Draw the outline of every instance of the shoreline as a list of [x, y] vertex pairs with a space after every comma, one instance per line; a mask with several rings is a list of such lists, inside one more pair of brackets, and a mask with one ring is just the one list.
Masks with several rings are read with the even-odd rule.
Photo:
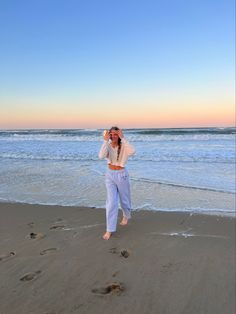
[[93, 313], [118, 314], [122, 313], [153, 314], [197, 314], [201, 313], [218, 314], [233, 314], [235, 306], [235, 218], [172, 212], [160, 212], [142, 211], [134, 212], [128, 226], [118, 226], [117, 231], [107, 242], [101, 238], [105, 230], [105, 210], [85, 207], [21, 204], [16, 203], [0, 203], [0, 252], [1, 280], [0, 291], [1, 299], [0, 314], [41, 314], [51, 313], [62, 314], [75, 313], [86, 314]]
[[[132, 213], [142, 212], [142, 211], [146, 212], [161, 213], [172, 213], [194, 215], [214, 216], [219, 217], [232, 218], [236, 218], [236, 211], [227, 211], [218, 209], [214, 210], [210, 209], [204, 210], [198, 208], [196, 209], [181, 210], [179, 209], [152, 209], [136, 208], [132, 208]], [[77, 209], [83, 208], [92, 209], [105, 210], [105, 208], [103, 207], [98, 206], [68, 205], [63, 204], [63, 205], [56, 204], [36, 203], [23, 202], [17, 201], [12, 201], [0, 199], [0, 207], [1, 205], [2, 204], [11, 204], [22, 205], [43, 206], [52, 206], [70, 208], [79, 208]]]

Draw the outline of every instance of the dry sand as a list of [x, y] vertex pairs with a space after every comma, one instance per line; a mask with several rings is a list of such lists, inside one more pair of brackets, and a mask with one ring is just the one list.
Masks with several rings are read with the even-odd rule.
[[42, 314], [95, 313], [116, 314], [120, 313], [151, 314], [235, 314], [235, 218], [200, 215], [193, 215], [181, 213], [149, 212], [145, 211], [135, 212], [128, 226], [118, 226], [118, 230], [108, 242], [101, 237], [105, 229], [105, 209], [0, 203], [0, 314]]

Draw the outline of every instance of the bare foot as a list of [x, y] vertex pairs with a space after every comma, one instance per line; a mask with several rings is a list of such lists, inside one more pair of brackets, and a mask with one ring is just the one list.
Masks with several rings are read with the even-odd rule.
[[111, 238], [112, 233], [107, 231], [103, 236], [103, 239], [108, 240], [109, 240], [110, 236]]
[[123, 215], [122, 222], [121, 220], [120, 225], [127, 225], [128, 223], [128, 218], [127, 218], [124, 216]]

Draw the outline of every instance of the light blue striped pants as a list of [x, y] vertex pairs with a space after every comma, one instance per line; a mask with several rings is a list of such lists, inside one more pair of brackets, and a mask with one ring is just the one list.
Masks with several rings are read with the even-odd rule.
[[107, 192], [106, 209], [106, 219], [107, 231], [112, 232], [116, 232], [118, 213], [119, 208], [118, 206], [120, 198], [120, 203], [123, 215], [129, 219], [131, 218], [131, 203], [130, 188], [129, 175], [127, 169], [117, 170], [112, 170], [108, 168], [106, 174], [105, 173], [106, 179], [105, 178]]

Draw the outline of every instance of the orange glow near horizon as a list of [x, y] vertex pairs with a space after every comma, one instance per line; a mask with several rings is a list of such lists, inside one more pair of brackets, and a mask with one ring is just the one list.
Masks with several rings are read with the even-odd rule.
[[92, 113], [85, 113], [81, 114], [78, 112], [57, 112], [53, 114], [52, 112], [48, 111], [33, 113], [21, 113], [10, 116], [5, 114], [0, 117], [0, 129], [46, 128], [105, 128], [111, 125], [118, 125], [125, 128], [154, 127], [152, 128], [179, 127], [205, 127], [209, 126], [230, 127], [235, 126], [235, 111], [233, 107], [229, 110], [225, 111], [223, 107], [207, 108], [203, 110], [197, 107], [185, 108], [184, 107], [160, 109], [159, 107], [149, 109], [145, 113], [145, 108], [143, 107], [135, 111], [131, 110], [111, 114], [107, 112], [102, 114], [96, 111]]

